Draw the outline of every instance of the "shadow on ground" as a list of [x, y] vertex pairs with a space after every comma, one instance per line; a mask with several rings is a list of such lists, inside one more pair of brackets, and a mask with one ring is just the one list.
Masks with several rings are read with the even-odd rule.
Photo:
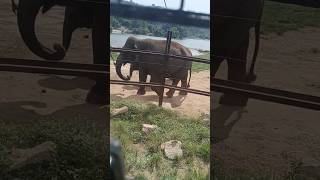
[[[110, 95], [112, 100], [116, 101], [121, 100], [134, 100], [153, 103], [158, 103], [159, 101], [159, 97], [156, 95], [141, 95], [143, 96], [137, 95], [132, 95], [125, 97], [123, 96], [126, 94], [120, 93], [115, 93], [117, 94], [112, 94]], [[184, 101], [186, 97], [187, 96], [178, 95], [176, 96], [171, 97], [173, 98], [168, 98], [165, 96], [164, 95], [163, 102], [164, 103], [169, 103], [172, 108], [175, 108], [181, 106]]]
[[211, 126], [210, 131], [211, 129], [212, 143], [217, 143], [224, 140], [228, 138], [231, 131], [234, 126], [241, 118], [243, 113], [246, 112], [243, 107], [231, 106], [223, 105], [219, 105], [219, 106], [211, 110], [211, 115], [212, 113], [213, 117], [210, 122]]
[[66, 91], [67, 90], [71, 90], [79, 88], [81, 89], [88, 90], [94, 85], [94, 81], [88, 78], [80, 77], [74, 77], [70, 79], [71, 78], [64, 78], [60, 76], [50, 76], [46, 79], [43, 79], [38, 82], [40, 86], [47, 88], [58, 90], [62, 90]]
[[109, 111], [107, 107], [101, 107], [87, 103], [76, 105], [66, 107], [45, 115], [42, 115], [36, 112], [36, 108], [46, 108], [46, 103], [42, 102], [34, 101], [18, 101], [16, 102], [12, 102], [0, 103], [0, 111], [1, 109], [0, 117], [3, 121], [13, 123], [26, 123], [31, 122], [35, 120], [50, 119], [54, 120], [57, 119], [63, 119], [65, 120], [78, 118], [90, 120], [95, 122], [99, 127], [104, 128], [109, 128], [109, 121], [108, 123], [109, 115]]

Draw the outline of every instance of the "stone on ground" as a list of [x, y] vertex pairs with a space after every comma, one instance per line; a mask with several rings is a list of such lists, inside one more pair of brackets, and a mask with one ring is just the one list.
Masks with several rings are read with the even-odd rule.
[[126, 106], [113, 110], [111, 113], [111, 116], [115, 116], [128, 112], [128, 107]]
[[44, 161], [51, 161], [55, 158], [56, 152], [56, 144], [50, 141], [48, 141], [41, 144], [31, 148], [25, 149], [14, 149], [11, 154], [9, 158], [11, 159], [12, 163], [9, 169], [9, 171], [20, 169], [30, 164], [34, 164], [43, 162]]
[[177, 159], [175, 158], [179, 158], [183, 156], [183, 152], [181, 148], [182, 144], [180, 141], [175, 140], [171, 140], [162, 144], [161, 145], [161, 149], [163, 149], [166, 157], [172, 160]]
[[142, 131], [146, 133], [148, 133], [158, 128], [158, 126], [149, 124], [143, 124], [142, 127]]

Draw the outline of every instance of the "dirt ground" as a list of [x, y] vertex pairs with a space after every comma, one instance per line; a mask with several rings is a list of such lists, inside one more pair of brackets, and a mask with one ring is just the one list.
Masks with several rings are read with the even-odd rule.
[[[212, 146], [215, 155], [230, 165], [245, 167], [253, 167], [262, 166], [286, 168], [286, 161], [282, 154], [289, 154], [296, 157], [302, 157], [306, 163], [320, 165], [320, 112], [250, 99], [248, 105], [245, 110], [236, 108], [219, 106], [217, 102], [219, 93], [213, 93], [211, 108], [212, 122], [217, 128], [212, 131], [223, 139]], [[106, 113], [104, 109], [84, 103], [85, 96], [93, 82], [85, 78], [66, 77], [62, 76], [1, 72], [0, 77], [0, 118], [19, 122], [31, 120], [37, 118], [86, 117], [105, 122]], [[270, 87], [316, 95], [320, 96], [320, 29], [305, 28], [299, 31], [285, 33], [281, 36], [274, 35], [264, 36], [262, 40], [257, 67], [258, 78], [256, 84]], [[30, 58], [39, 59], [26, 48], [17, 30], [16, 17], [11, 11], [10, 1], [0, 1], [0, 57]], [[62, 8], [55, 8], [37, 21], [37, 30], [40, 40], [51, 47], [54, 42], [61, 42], [62, 21], [63, 13]], [[172, 99], [165, 98], [164, 106], [188, 115], [197, 115], [210, 111], [209, 97], [188, 94], [185, 98], [177, 96], [177, 92]], [[91, 63], [92, 55], [91, 40], [85, 37], [91, 31], [84, 29], [74, 32], [73, 41], [64, 61], [71, 62]], [[137, 89], [130, 86], [121, 86], [111, 85], [111, 99], [132, 99], [157, 103], [157, 95], [149, 90], [145, 96], [136, 96]], [[208, 90], [209, 86], [209, 71], [192, 74], [191, 87], [195, 89]], [[218, 77], [225, 77], [226, 65], [222, 64]], [[115, 72], [111, 67], [111, 79], [116, 79]]]
[[[0, 77], [0, 118], [9, 122], [15, 121], [18, 122], [27, 122], [35, 119], [50, 118], [62, 118], [66, 119], [73, 118], [85, 118], [99, 122], [104, 128], [107, 121], [107, 111], [103, 108], [85, 103], [86, 94], [94, 82], [86, 78], [64, 76], [46, 75], [8, 72], [1, 72]], [[41, 59], [34, 55], [27, 49], [20, 36], [17, 26], [16, 17], [11, 10], [11, 5], [10, 1], [0, 1], [0, 57], [35, 59]], [[39, 15], [36, 25], [36, 31], [40, 40], [48, 47], [52, 47], [53, 43], [61, 42], [62, 36], [62, 29], [64, 9], [56, 6], [53, 10], [44, 15]], [[92, 63], [92, 55], [91, 40], [83, 36], [90, 34], [90, 30], [84, 29], [80, 29], [75, 32], [71, 46], [64, 61], [69, 62]]]
[[[211, 104], [211, 124], [215, 127], [210, 131], [220, 141], [211, 146], [215, 157], [220, 159], [229, 167], [233, 166], [238, 167], [252, 167], [271, 168], [276, 171], [280, 171], [287, 170], [289, 161], [295, 161], [300, 159], [306, 165], [316, 166], [320, 167], [320, 112], [306, 109], [251, 99], [249, 99], [248, 106], [243, 109], [234, 107], [220, 106], [218, 103], [219, 93], [213, 93]], [[256, 69], [258, 78], [255, 84], [275, 88], [319, 96], [320, 94], [320, 29], [306, 28], [301, 30], [292, 32], [287, 32], [283, 36], [273, 35], [263, 36], [262, 39], [258, 62]], [[226, 64], [223, 64], [217, 77], [226, 78]]]
[[[186, 96], [179, 95], [179, 91], [176, 91], [173, 97], [171, 98], [164, 97], [163, 107], [171, 109], [182, 114], [194, 117], [198, 117], [204, 113], [209, 113], [210, 107], [210, 97], [193, 94], [190, 93]], [[111, 99], [114, 100], [126, 99], [135, 100], [142, 102], [151, 102], [158, 105], [158, 97], [156, 93], [149, 88], [145, 89], [147, 90], [146, 94], [142, 96], [138, 96], [137, 94], [138, 87], [134, 86], [111, 85]], [[190, 84], [190, 88], [195, 89], [201, 90], [209, 92], [210, 88], [209, 81], [210, 83], [210, 75], [209, 71], [204, 71], [197, 73], [193, 73]], [[117, 75], [115, 71], [115, 67], [111, 65], [111, 72], [110, 79], [117, 80], [121, 80]], [[137, 71], [133, 73], [132, 81], [138, 81], [138, 73]], [[127, 65], [127, 67], [122, 69], [124, 75], [129, 70]], [[170, 81], [167, 81], [166, 84], [171, 84]], [[181, 86], [179, 82], [178, 87]], [[166, 88], [165, 92], [169, 90]], [[149, 82], [150, 77], [148, 77]]]

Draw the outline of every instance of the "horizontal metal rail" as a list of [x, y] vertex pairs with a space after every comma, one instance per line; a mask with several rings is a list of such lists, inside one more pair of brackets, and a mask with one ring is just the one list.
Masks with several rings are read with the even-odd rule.
[[187, 11], [168, 9], [162, 8], [158, 8], [143, 6], [137, 6], [125, 4], [117, 3], [111, 3], [110, 10], [110, 16], [117, 16], [127, 18], [131, 18], [144, 20], [155, 21], [166, 23], [180, 24], [181, 25], [192, 26], [206, 28], [210, 28], [210, 16], [209, 14], [189, 12]]
[[163, 87], [169, 89], [173, 89], [181, 91], [182, 90], [187, 92], [190, 93], [206, 96], [210, 96], [210, 92], [202, 91], [203, 90], [198, 90], [187, 88], [183, 88], [175, 86], [169, 85], [164, 85], [156, 83], [145, 83], [130, 81], [111, 80], [110, 80], [110, 84], [125, 85], [127, 85], [140, 86], [140, 85], [152, 87]]
[[[269, 88], [253, 85], [230, 81], [213, 78], [211, 85], [211, 90], [218, 92], [230, 93], [248, 96], [248, 97], [256, 99], [294, 106], [316, 110], [320, 110], [320, 97], [298, 93], [287, 91]], [[76, 63], [56, 62], [33, 60], [6, 58], [0, 58], [0, 71], [31, 73], [44, 74], [67, 75], [73, 76], [98, 77], [107, 76], [110, 72], [109, 65], [102, 65], [82, 64]], [[208, 92], [186, 88], [175, 87], [170, 85], [164, 85], [152, 83], [129, 82], [114, 80], [110, 80], [111, 84], [133, 85], [137, 86], [141, 85], [159, 87], [172, 88], [178, 90], [184, 90], [191, 93], [207, 96], [211, 94]]]
[[270, 1], [276, 2], [289, 4], [302, 6], [306, 7], [315, 8], [320, 8], [320, 1], [318, 0], [267, 0]]
[[320, 97], [310, 95], [275, 89], [260, 86], [241, 83], [230, 81], [213, 78], [211, 84], [211, 89], [212, 91], [242, 95], [252, 98], [267, 101], [288, 105], [310, 109], [316, 110], [320, 110]]
[[9, 58], [1, 57], [0, 60], [0, 64], [20, 65], [33, 66], [45, 67], [58, 68], [67, 68], [80, 69], [91, 70], [100, 71], [104, 71], [110, 67], [109, 65], [105, 64], [94, 64], [76, 63], [72, 63], [56, 61], [39, 60], [29, 59]]
[[161, 53], [163, 52], [157, 52], [141, 50], [130, 49], [122, 48], [112, 48], [111, 46], [110, 51], [113, 52], [123, 52], [135, 54], [144, 54], [148, 55], [155, 56], [167, 57], [174, 58], [186, 61], [190, 61], [202, 63], [206, 64], [210, 64], [210, 61], [202, 58], [192, 57], [176, 55]]
[[18, 72], [33, 73], [45, 74], [66, 75], [74, 76], [97, 77], [105, 77], [110, 73], [109, 69], [109, 65], [85, 64], [74, 63], [58, 62], [34, 60], [18, 59], [10, 58], [0, 58], [0, 71]]
[[[109, 72], [108, 66], [104, 65], [97, 65], [85, 64], [73, 63], [57, 62], [53, 62], [34, 60], [17, 59], [5, 58], [0, 58], [0, 71], [17, 72], [29, 73], [44, 74], [67, 75], [73, 76], [77, 76], [94, 77], [101, 76], [105, 77]], [[199, 90], [182, 88], [169, 85], [164, 85], [153, 83], [128, 82], [124, 81], [114, 80], [110, 80], [110, 84], [134, 85], [138, 86], [142, 85], [152, 87], [161, 87], [173, 89], [178, 90], [183, 90], [190, 93], [202, 95], [206, 96], [210, 96], [210, 92], [207, 92]]]

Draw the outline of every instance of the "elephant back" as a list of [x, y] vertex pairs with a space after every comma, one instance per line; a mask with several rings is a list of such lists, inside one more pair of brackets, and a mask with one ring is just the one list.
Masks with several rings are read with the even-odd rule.
[[[167, 77], [175, 77], [180, 74], [182, 75], [183, 70], [184, 71], [188, 71], [191, 67], [193, 62], [189, 61], [184, 61], [180, 59], [174, 58], [169, 58], [168, 60], [167, 67], [165, 72]], [[139, 40], [138, 47], [139, 49], [143, 50], [159, 52], [165, 53], [166, 44], [166, 40], [161, 40], [145, 39], [143, 40]], [[170, 50], [170, 54], [174, 55], [187, 56], [192, 56], [192, 54], [190, 50], [182, 45], [176, 42], [172, 41], [171, 43]], [[161, 63], [164, 59], [164, 58], [160, 56], [158, 57], [145, 55], [140, 57], [144, 61], [148, 61], [149, 63], [156, 64], [161, 64]], [[160, 71], [157, 73], [161, 73], [162, 70], [159, 68], [155, 69], [151, 68], [155, 71]]]

